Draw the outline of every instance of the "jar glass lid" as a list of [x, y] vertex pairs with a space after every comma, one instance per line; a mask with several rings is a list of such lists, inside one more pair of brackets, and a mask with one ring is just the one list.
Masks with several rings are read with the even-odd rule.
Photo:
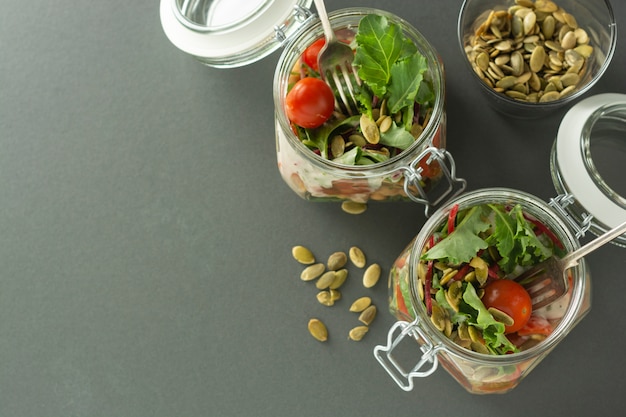
[[160, 7], [161, 23], [168, 38], [177, 48], [195, 57], [207, 65], [224, 68], [242, 66], [259, 60], [273, 52], [282, 45], [283, 40], [299, 27], [311, 14], [308, 9], [312, 0], [161, 0]]
[[626, 94], [600, 94], [583, 100], [569, 110], [560, 125], [555, 146], [556, 157], [561, 177], [577, 201], [594, 219], [594, 221], [611, 229], [626, 220], [626, 181], [624, 181], [624, 168], [626, 158]]

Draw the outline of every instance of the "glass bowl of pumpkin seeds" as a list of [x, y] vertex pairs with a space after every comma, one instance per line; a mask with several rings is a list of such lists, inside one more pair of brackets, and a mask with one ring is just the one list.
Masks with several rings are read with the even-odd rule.
[[600, 78], [610, 64], [616, 45], [617, 31], [613, 10], [608, 0], [464, 0], [458, 19], [458, 38], [462, 53], [473, 75], [496, 109], [508, 115], [520, 117], [538, 117], [575, 100], [585, 94]]

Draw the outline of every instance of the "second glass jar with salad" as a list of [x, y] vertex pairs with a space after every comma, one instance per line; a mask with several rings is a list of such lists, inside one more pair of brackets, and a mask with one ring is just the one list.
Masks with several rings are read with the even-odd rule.
[[328, 87], [321, 79], [317, 65], [317, 53], [325, 42], [320, 20], [313, 19], [287, 44], [280, 58], [274, 80], [277, 160], [282, 179], [301, 197], [315, 201], [347, 201], [364, 204], [369, 201], [412, 200], [426, 205], [427, 209], [438, 204], [447, 196], [464, 188], [465, 182], [456, 178], [454, 160], [446, 150], [446, 123], [444, 67], [435, 50], [417, 30], [404, 20], [385, 11], [354, 7], [329, 13], [330, 20], [339, 41], [350, 45], [354, 51], [354, 63], [358, 77], [351, 76], [358, 108], [348, 110], [337, 104], [341, 102], [337, 89]]
[[[551, 257], [560, 258], [580, 247], [579, 240], [587, 231], [599, 235], [616, 228], [626, 220], [626, 200], [618, 187], [624, 152], [623, 130], [626, 123], [626, 94], [603, 94], [587, 98], [570, 109], [561, 122], [551, 155], [553, 182], [559, 195], [547, 202], [522, 191], [504, 188], [477, 190], [452, 199], [435, 212], [389, 269], [389, 310], [398, 320], [389, 330], [387, 344], [375, 347], [375, 357], [401, 388], [407, 391], [413, 389], [414, 378], [429, 376], [440, 365], [469, 392], [477, 394], [504, 393], [516, 387], [529, 372], [554, 349], [591, 308], [591, 283], [589, 270], [583, 258], [562, 279], [567, 289], [562, 296], [542, 302], [536, 291], [549, 275], [538, 275], [541, 279], [530, 284], [520, 275]], [[614, 244], [625, 247], [626, 234], [613, 239]]]

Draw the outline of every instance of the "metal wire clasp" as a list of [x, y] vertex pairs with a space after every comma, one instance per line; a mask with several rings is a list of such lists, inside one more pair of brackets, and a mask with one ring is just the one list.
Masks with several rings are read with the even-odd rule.
[[[404, 168], [404, 190], [406, 195], [412, 200], [418, 203], [425, 205], [425, 216], [430, 217], [431, 210], [435, 210], [439, 205], [457, 195], [465, 189], [467, 184], [465, 179], [460, 178], [456, 178], [456, 167], [455, 162], [452, 156], [447, 150], [435, 147], [428, 147], [417, 156], [408, 166]], [[418, 165], [426, 158], [425, 164], [430, 166], [433, 162], [437, 162], [444, 177], [427, 193], [422, 185], [423, 175], [423, 167]]]
[[593, 216], [585, 213], [581, 214], [582, 221], [579, 223], [569, 214], [565, 208], [570, 205], [575, 203], [575, 198], [573, 194], [565, 193], [550, 199], [549, 205], [562, 215], [562, 216], [574, 231], [577, 239], [584, 237], [586, 232], [590, 229]]
[[[399, 321], [392, 326], [389, 331], [386, 346], [379, 345], [375, 347], [373, 353], [377, 360], [397, 384], [401, 388], [405, 391], [411, 391], [413, 388], [413, 379], [417, 377], [426, 377], [432, 374], [438, 368], [438, 360], [436, 354], [439, 348], [431, 344], [428, 339], [419, 326], [420, 319], [416, 318], [413, 322]], [[424, 343], [419, 347], [422, 353], [418, 362], [410, 370], [406, 370], [393, 356], [393, 350], [396, 349], [406, 336], [410, 336], [414, 341]], [[396, 335], [395, 334], [399, 328], [400, 332]]]
[[[309, 19], [313, 18], [314, 13], [308, 9], [299, 5], [295, 5], [292, 16], [296, 20], [300, 22], [305, 22]], [[274, 26], [275, 38], [282, 44], [287, 40], [288, 36], [285, 32], [287, 26], [287, 22], [283, 24]]]

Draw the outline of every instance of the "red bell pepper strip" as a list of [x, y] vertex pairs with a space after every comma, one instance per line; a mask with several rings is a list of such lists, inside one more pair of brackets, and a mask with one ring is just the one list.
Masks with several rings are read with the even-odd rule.
[[430, 316], [432, 312], [432, 304], [431, 291], [432, 283], [433, 269], [434, 261], [430, 260], [428, 263], [426, 276], [425, 281], [424, 298], [427, 311], [427, 314]]
[[451, 209], [448, 216], [448, 224], [447, 222], [448, 235], [452, 233], [455, 229], [455, 226], [456, 218], [459, 208], [458, 204], [455, 204]]

